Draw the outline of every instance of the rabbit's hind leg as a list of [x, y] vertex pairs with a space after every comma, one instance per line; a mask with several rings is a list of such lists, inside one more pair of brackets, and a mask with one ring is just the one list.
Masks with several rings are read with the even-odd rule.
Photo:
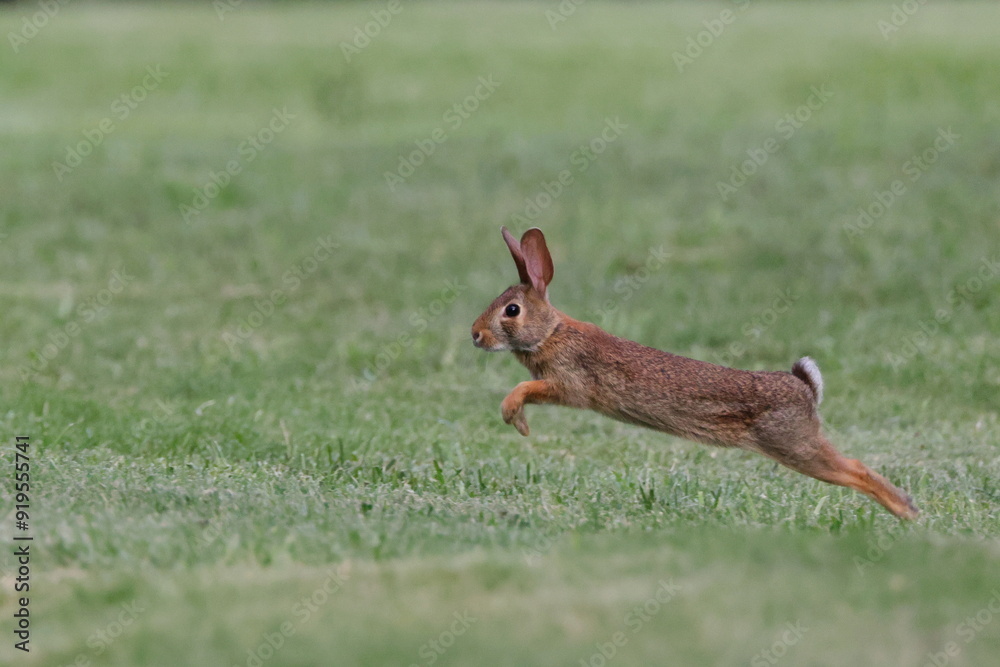
[[859, 460], [847, 458], [840, 454], [823, 435], [819, 434], [808, 442], [791, 450], [766, 451], [765, 453], [779, 462], [799, 472], [822, 481], [854, 489], [870, 497], [882, 505], [896, 517], [904, 519], [916, 519], [919, 513], [911, 498], [907, 494], [890, 483], [886, 478], [870, 469]]

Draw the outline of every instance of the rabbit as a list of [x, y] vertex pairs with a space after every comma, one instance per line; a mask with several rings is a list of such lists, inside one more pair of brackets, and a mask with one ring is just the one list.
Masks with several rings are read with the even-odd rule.
[[900, 519], [915, 519], [919, 512], [909, 496], [858, 460], [843, 457], [823, 435], [817, 408], [823, 398], [823, 380], [816, 362], [805, 356], [794, 363], [790, 373], [738, 370], [665, 352], [614, 336], [595, 325], [568, 317], [550, 304], [547, 291], [555, 272], [543, 233], [537, 228], [528, 229], [519, 241], [503, 226], [501, 232], [517, 267], [520, 283], [507, 288], [476, 320], [471, 329], [474, 346], [487, 351], [510, 351], [530, 372], [532, 380], [519, 383], [501, 402], [502, 419], [524, 436], [530, 434], [523, 407], [528, 404], [551, 404], [593, 410], [609, 417], [706, 444], [741, 448], [767, 456], [798, 472], [832, 484], [848, 487], [867, 495]]

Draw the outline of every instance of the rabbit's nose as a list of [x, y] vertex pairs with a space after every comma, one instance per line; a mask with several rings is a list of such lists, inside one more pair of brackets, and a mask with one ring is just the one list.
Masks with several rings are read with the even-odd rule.
[[482, 337], [482, 331], [473, 331], [472, 334], [474, 345], [479, 345], [481, 341]]

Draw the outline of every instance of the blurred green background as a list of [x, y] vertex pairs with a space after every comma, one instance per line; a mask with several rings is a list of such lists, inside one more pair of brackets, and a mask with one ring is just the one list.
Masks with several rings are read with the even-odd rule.
[[[12, 470], [15, 434], [32, 437], [32, 652], [16, 652], [6, 631], [0, 661], [25, 665], [326, 664], [795, 664], [988, 664], [1000, 639], [998, 569], [1000, 329], [1000, 91], [1000, 10], [992, 3], [582, 3], [15, 3], [1, 9], [0, 279], [3, 458]], [[486, 355], [469, 343], [471, 321], [517, 276], [498, 231], [542, 227], [557, 265], [550, 298], [566, 313], [657, 348], [741, 368], [784, 369], [805, 353], [817, 359], [828, 386], [822, 412], [833, 441], [910, 491], [924, 515], [905, 526], [856, 493], [808, 480], [751, 454], [711, 449], [568, 409], [531, 407], [532, 436], [524, 439], [499, 419], [499, 402], [528, 373], [509, 355]], [[9, 554], [0, 599], [6, 629], [16, 608]], [[0, 526], [6, 544], [15, 531], [11, 512]], [[14, 507], [12, 480], [3, 483], [4, 508]]]

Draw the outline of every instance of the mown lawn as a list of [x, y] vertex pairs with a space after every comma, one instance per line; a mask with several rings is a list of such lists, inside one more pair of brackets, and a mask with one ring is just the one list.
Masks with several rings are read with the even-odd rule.
[[[27, 39], [23, 20], [39, 8], [26, 2], [1, 10], [0, 301], [4, 497], [0, 663], [22, 665], [774, 665], [985, 665], [994, 662], [1000, 641], [1000, 217], [996, 187], [1000, 173], [1000, 10], [992, 3], [926, 4], [904, 21], [882, 3], [609, 4], [592, 0], [563, 15], [553, 3], [260, 4], [69, 4]], [[470, 323], [517, 276], [498, 231], [542, 226], [557, 264], [550, 297], [563, 311], [649, 345], [741, 368], [784, 369], [805, 353], [819, 361], [828, 387], [822, 411], [832, 440], [909, 491], [924, 514], [905, 526], [859, 494], [804, 478], [748, 453], [711, 449], [569, 409], [529, 408], [532, 435], [524, 439], [499, 419], [499, 402], [527, 374], [510, 355], [487, 355], [470, 345]], [[31, 437], [31, 652], [14, 649], [14, 437]]]

